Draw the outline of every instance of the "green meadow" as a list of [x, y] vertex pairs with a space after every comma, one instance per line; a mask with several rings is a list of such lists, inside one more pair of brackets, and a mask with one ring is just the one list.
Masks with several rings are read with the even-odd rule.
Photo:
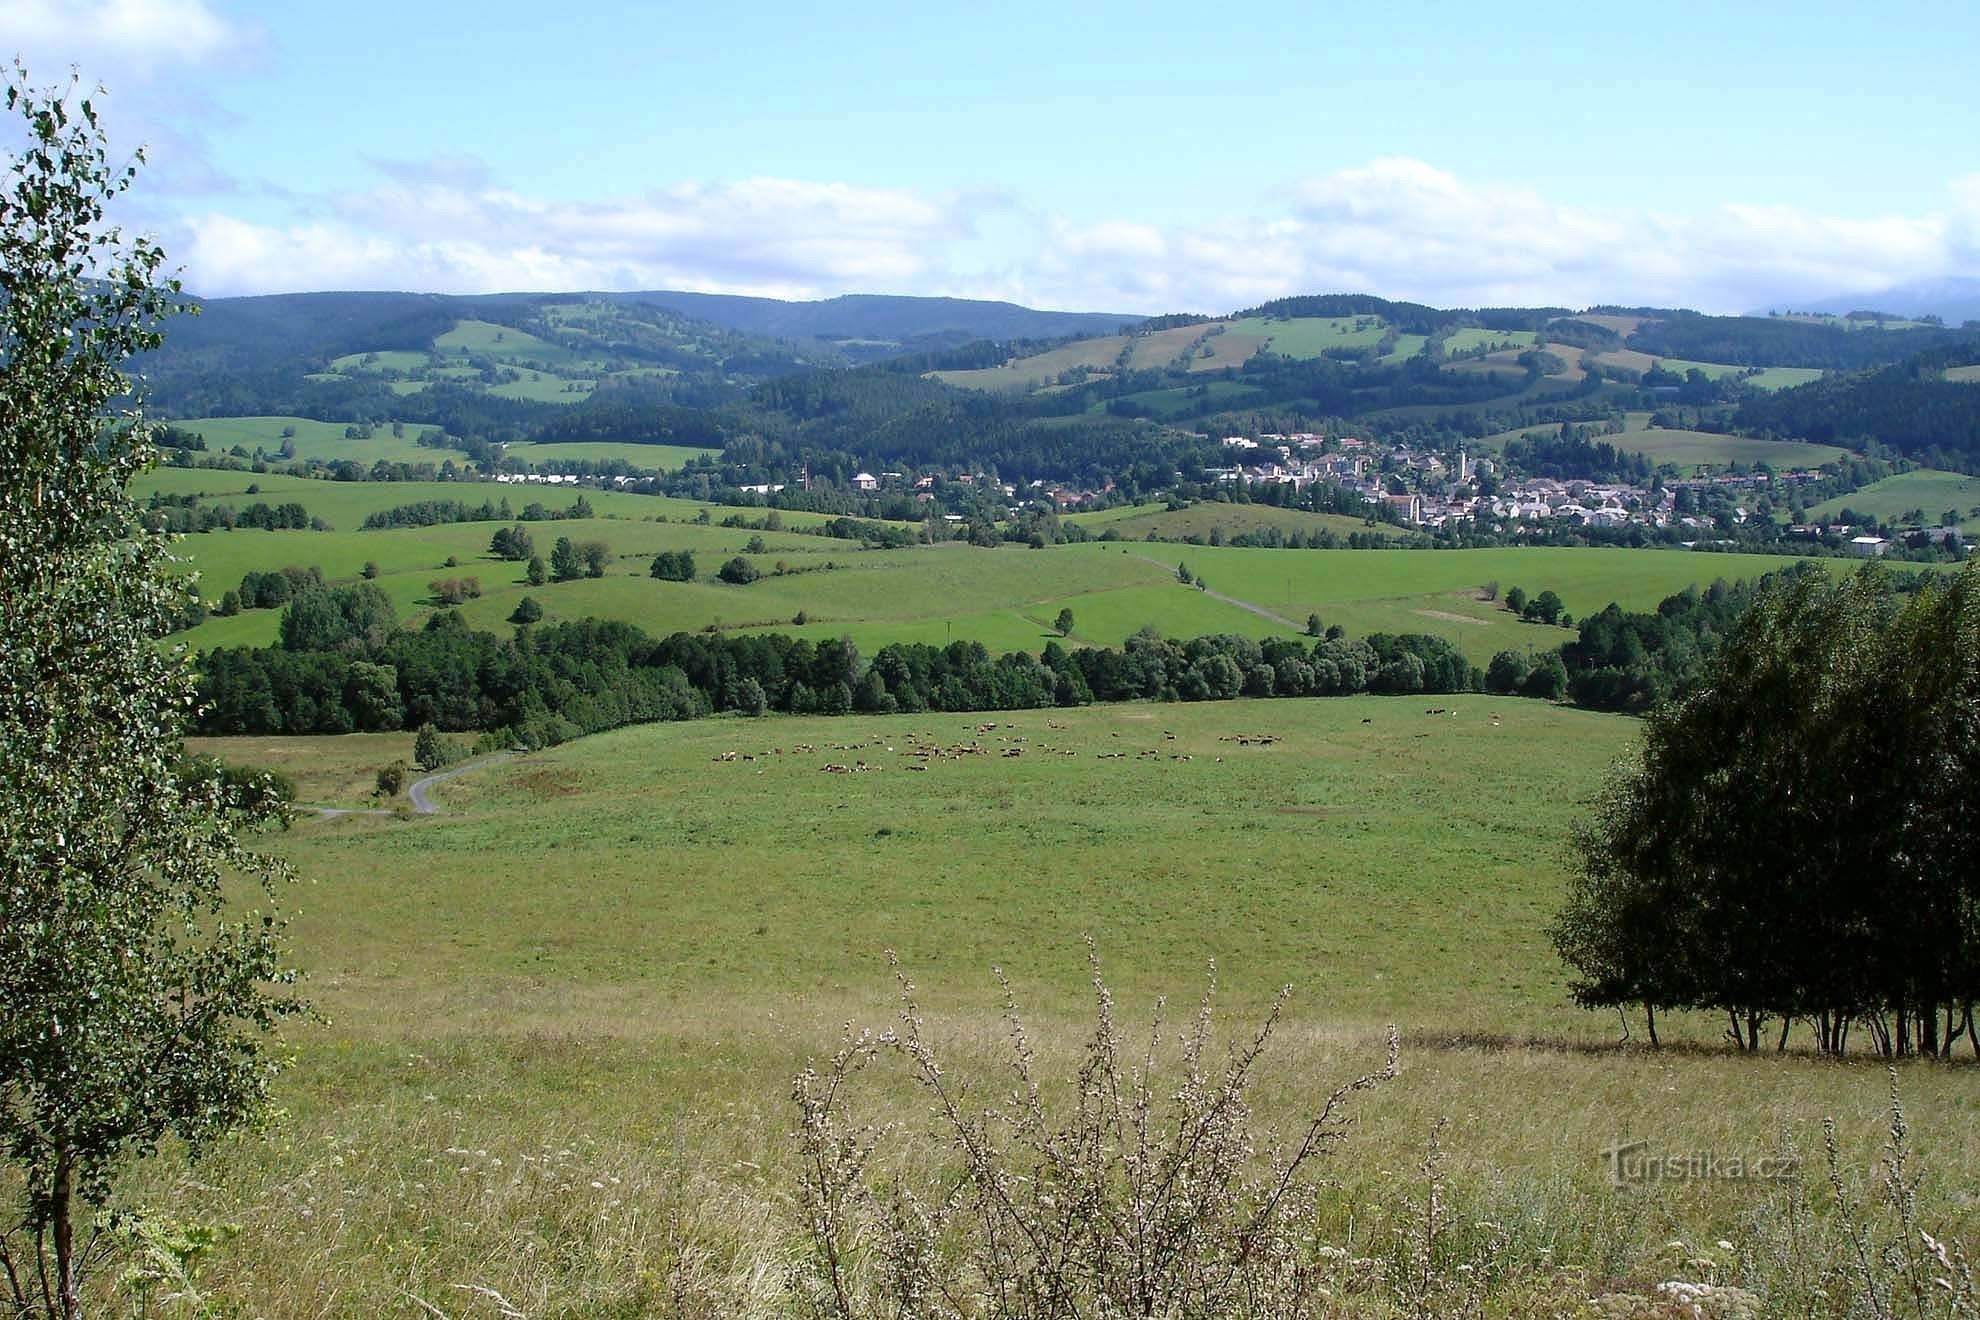
[[990, 390], [1027, 390], [1050, 383], [1062, 373], [1077, 368], [1111, 371], [1130, 341], [1126, 335], [1076, 340], [1059, 348], [989, 368], [930, 372], [931, 377], [957, 387]]
[[1848, 452], [1838, 447], [1799, 441], [1775, 441], [1691, 431], [1647, 428], [1599, 438], [1623, 450], [1641, 453], [1655, 464], [1669, 463], [1688, 473], [1703, 465], [1722, 467], [1732, 463], [1767, 464], [1777, 469], [1815, 467], [1845, 457]]
[[[1097, 534], [1110, 529], [1126, 540], [1143, 540], [1151, 533], [1163, 540], [1181, 541], [1193, 536], [1207, 538], [1215, 531], [1227, 536], [1268, 531], [1314, 533], [1329, 531], [1340, 537], [1372, 529], [1363, 519], [1337, 514], [1321, 514], [1263, 504], [1247, 504], [1200, 501], [1174, 512], [1161, 505], [1122, 506], [1094, 512], [1064, 515], [1061, 520], [1080, 525]], [[1410, 535], [1399, 528], [1383, 527], [1375, 529], [1401, 538]]]
[[1947, 368], [1945, 378], [1950, 381], [1972, 383], [1980, 383], [1980, 364]]
[[[1618, 1018], [1573, 1009], [1544, 930], [1563, 890], [1567, 828], [1636, 734], [1632, 721], [1513, 699], [1466, 697], [1430, 716], [1421, 698], [1314, 699], [892, 717], [725, 719], [624, 729], [471, 773], [438, 790], [441, 815], [305, 819], [272, 843], [303, 879], [284, 895], [316, 1019], [290, 1032], [295, 1065], [277, 1085], [281, 1114], [266, 1132], [230, 1140], [188, 1173], [159, 1162], [135, 1190], [187, 1220], [239, 1226], [206, 1263], [201, 1288], [222, 1308], [263, 1315], [478, 1314], [476, 1296], [526, 1315], [795, 1315], [782, 1284], [798, 1238], [789, 1078], [836, 1046], [843, 1023], [886, 1027], [895, 1008], [888, 950], [915, 980], [928, 1031], [953, 1077], [995, 1091], [1005, 1026], [994, 967], [1009, 978], [1046, 1077], [1068, 1077], [1092, 1015], [1082, 939], [1092, 937], [1128, 1037], [1141, 1039], [1158, 995], [1186, 1014], [1213, 960], [1225, 1031], [1242, 1032], [1287, 984], [1294, 990], [1255, 1099], [1265, 1130], [1290, 1135], [1324, 1089], [1377, 1063], [1386, 1025], [1402, 1029], [1402, 1075], [1357, 1102], [1349, 1141], [1330, 1156], [1317, 1229], [1363, 1255], [1396, 1251], [1410, 1221], [1401, 1190], [1439, 1123], [1447, 1206], [1459, 1221], [1508, 1225], [1502, 1278], [1557, 1281], [1563, 1306], [1602, 1290], [1647, 1292], [1697, 1250], [1764, 1253], [1766, 1186], [1719, 1179], [1612, 1188], [1601, 1150], [1640, 1137], [1664, 1152], [1772, 1155], [1783, 1128], [1819, 1152], [1818, 1120], [1834, 1114], [1852, 1176], [1873, 1153], [1884, 1092], [1881, 1069], [1788, 1055], [1736, 1058], [1713, 1046], [1720, 1023], [1673, 1014], [1661, 1053], [1621, 1044]], [[1980, 1110], [1966, 1067], [1907, 1066], [1901, 1079], [1936, 1232], [1971, 1231]], [[306, 774], [307, 793], [363, 804], [363, 768], [404, 740], [228, 740], [209, 749]], [[859, 1084], [865, 1111], [917, 1121], [924, 1104], [901, 1074], [884, 1066]], [[924, 761], [907, 750], [922, 742], [961, 752]]]
[[570, 350], [513, 327], [470, 319], [461, 321], [433, 341], [435, 350], [445, 354], [484, 355], [498, 359], [548, 366], [589, 365], [589, 361]]
[[1375, 346], [1387, 331], [1388, 325], [1378, 316], [1357, 317], [1242, 318], [1230, 323], [1230, 333], [1266, 340], [1265, 350], [1284, 357], [1297, 358], [1316, 358], [1329, 349], [1355, 349]]
[[1777, 390], [1805, 384], [1821, 378], [1823, 372], [1817, 368], [1783, 367], [1769, 367], [1744, 380], [1745, 385], [1764, 390]]
[[1656, 365], [1682, 376], [1694, 368], [1713, 379], [1739, 374], [1742, 368], [1730, 365], [1672, 358], [1664, 358], [1631, 349], [1621, 349], [1596, 354], [1594, 359], [1598, 364], [1617, 367], [1631, 371], [1644, 372]]
[[[141, 489], [201, 493], [210, 502], [299, 501], [337, 531], [217, 531], [187, 536], [177, 547], [212, 602], [250, 570], [316, 566], [331, 581], [353, 581], [367, 563], [409, 625], [433, 609], [432, 581], [474, 576], [483, 594], [462, 608], [474, 626], [500, 630], [523, 596], [535, 598], [552, 621], [596, 617], [629, 621], [657, 635], [706, 629], [786, 631], [808, 636], [849, 636], [867, 654], [890, 642], [977, 640], [994, 651], [1039, 648], [1061, 607], [1074, 611], [1076, 642], [1113, 646], [1146, 626], [1173, 638], [1223, 632], [1260, 636], [1300, 631], [1311, 613], [1352, 633], [1427, 632], [1445, 637], [1481, 666], [1501, 649], [1551, 648], [1568, 633], [1520, 621], [1484, 594], [1488, 583], [1556, 591], [1577, 616], [1617, 602], [1640, 610], [1687, 586], [1760, 575], [1788, 562], [1779, 558], [1618, 549], [1521, 547], [1463, 551], [1252, 550], [1143, 540], [1150, 529], [1175, 536], [1279, 526], [1351, 533], [1366, 528], [1360, 521], [1254, 506], [1203, 504], [1172, 514], [1155, 506], [1079, 516], [1094, 531], [1115, 530], [1124, 539], [1032, 549], [1006, 544], [989, 550], [957, 542], [883, 551], [799, 531], [824, 516], [784, 513], [785, 530], [767, 533], [717, 525], [730, 511], [687, 501], [587, 490], [595, 517], [528, 523], [540, 556], [560, 537], [605, 543], [610, 556], [605, 577], [531, 587], [520, 563], [490, 557], [491, 521], [360, 531], [367, 513], [420, 500], [508, 501], [516, 515], [533, 500], [558, 513], [577, 499], [577, 490], [485, 483], [346, 483], [216, 471], [164, 469], [147, 476]], [[207, 621], [177, 637], [193, 649], [272, 643], [278, 633], [278, 611], [253, 611]], [[655, 582], [647, 573], [651, 557], [663, 550], [692, 550], [699, 579], [690, 583]], [[717, 582], [714, 570], [740, 554], [765, 576], [746, 587]], [[1177, 583], [1173, 569], [1185, 561], [1216, 595]]]
[[[273, 458], [279, 454], [286, 439], [293, 441], [296, 458], [331, 463], [347, 459], [367, 466], [381, 459], [390, 462], [439, 463], [450, 457], [460, 464], [466, 461], [460, 454], [418, 446], [413, 437], [419, 428], [408, 425], [403, 436], [393, 437], [389, 423], [376, 424], [369, 439], [346, 438], [346, 425], [288, 416], [253, 416], [249, 417], [203, 418], [173, 421], [168, 424], [203, 435], [209, 452], [221, 453], [239, 446], [251, 456], [259, 451]], [[283, 437], [284, 429], [293, 429], [293, 437]]]
[[684, 446], [654, 445], [607, 441], [587, 441], [544, 444], [527, 441], [515, 441], [503, 446], [504, 457], [535, 468], [566, 460], [597, 462], [623, 461], [642, 471], [663, 472], [677, 470], [697, 458], [719, 456], [720, 450]]
[[1957, 514], [1953, 525], [1980, 525], [1980, 478], [1932, 469], [1919, 469], [1889, 477], [1809, 509], [1811, 519], [1835, 519], [1845, 507], [1868, 514], [1883, 522], [1901, 522], [1914, 511], [1921, 512], [1927, 525], [1939, 525], [1948, 510]]
[[[1735, 462], [1750, 465], [1765, 464], [1778, 470], [1819, 466], [1846, 456], [1846, 449], [1800, 441], [1779, 441], [1648, 426], [1649, 413], [1629, 413], [1628, 428], [1620, 433], [1594, 436], [1596, 442], [1614, 446], [1620, 450], [1642, 454], [1655, 464], [1669, 463], [1688, 475], [1702, 466], [1724, 467]], [[1531, 432], [1552, 435], [1559, 427], [1550, 425], [1515, 429], [1484, 437], [1480, 443], [1494, 449], [1502, 449], [1506, 442]]]

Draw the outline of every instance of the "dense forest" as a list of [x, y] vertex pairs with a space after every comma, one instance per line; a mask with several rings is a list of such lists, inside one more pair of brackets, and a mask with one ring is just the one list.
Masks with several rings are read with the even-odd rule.
[[1866, 330], [1835, 323], [1771, 317], [1712, 317], [1693, 312], [1677, 312], [1644, 322], [1627, 340], [1628, 347], [1657, 356], [1751, 367], [1798, 366], [1851, 370], [1890, 363], [1930, 350], [1973, 338], [1972, 333], [1940, 327]]
[[1853, 374], [1826, 377], [1803, 386], [1745, 400], [1735, 415], [1735, 425], [1755, 433], [1800, 436], [1819, 442], [1860, 446], [1870, 438], [1927, 465], [1958, 471], [1980, 471], [1980, 384], [1945, 379], [1947, 368], [1980, 361], [1980, 338], [1969, 337], [1965, 344], [1937, 349], [1897, 364]]

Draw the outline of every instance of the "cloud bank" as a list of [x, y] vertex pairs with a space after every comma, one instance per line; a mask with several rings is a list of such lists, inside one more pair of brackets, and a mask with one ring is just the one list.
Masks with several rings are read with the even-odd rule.
[[536, 196], [470, 157], [372, 161], [373, 183], [352, 193], [292, 196], [223, 173], [206, 142], [225, 117], [200, 90], [201, 76], [267, 59], [265, 35], [201, 0], [0, 0], [0, 28], [40, 78], [78, 64], [118, 88], [113, 141], [149, 140], [151, 163], [134, 199], [197, 291], [213, 296], [341, 287], [453, 292], [666, 288], [804, 298], [874, 291], [1006, 299], [1037, 306], [1124, 312], [1227, 311], [1287, 293], [1359, 291], [1444, 305], [1643, 303], [1726, 311], [1772, 307], [1950, 277], [1980, 277], [1980, 174], [1947, 179], [1942, 204], [1924, 213], [1841, 218], [1786, 206], [1598, 207], [1399, 156], [1265, 188], [1217, 220], [1163, 226], [1129, 215], [1073, 221], [1042, 200], [999, 193], [942, 194], [783, 177], [688, 181], [577, 200]]
[[1693, 212], [1585, 207], [1524, 188], [1467, 179], [1417, 159], [1391, 158], [1297, 182], [1259, 199], [1252, 213], [1166, 229], [1127, 218], [1080, 224], [999, 196], [945, 195], [776, 178], [677, 183], [634, 196], [551, 202], [503, 186], [473, 161], [379, 162], [375, 188], [312, 203], [309, 217], [284, 224], [254, 224], [219, 209], [188, 217], [172, 239], [192, 286], [212, 295], [318, 288], [387, 288], [445, 292], [668, 288], [806, 298], [858, 291], [1006, 298], [1041, 306], [1129, 311], [1224, 311], [1293, 292], [1362, 291], [1450, 306], [1645, 303], [1731, 312], [1980, 271], [1980, 176], [1951, 180], [1938, 210], [1857, 219], [1733, 203]]

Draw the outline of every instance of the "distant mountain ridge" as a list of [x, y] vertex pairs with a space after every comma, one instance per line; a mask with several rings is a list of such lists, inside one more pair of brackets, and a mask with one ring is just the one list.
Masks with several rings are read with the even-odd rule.
[[1076, 335], [1110, 334], [1148, 319], [1141, 315], [1041, 310], [1006, 302], [939, 297], [855, 294], [814, 301], [788, 301], [771, 298], [661, 290], [608, 295], [611, 299], [657, 305], [743, 333], [782, 338], [809, 338], [829, 341], [870, 340], [904, 343], [933, 338], [1006, 340], [1059, 338]]
[[1824, 314], [1845, 315], [1853, 311], [1874, 311], [1908, 317], [1937, 316], [1951, 326], [1958, 326], [1969, 320], [1980, 320], [1980, 278], [1954, 276], [1905, 284], [1870, 293], [1842, 295], [1797, 305], [1787, 310]]

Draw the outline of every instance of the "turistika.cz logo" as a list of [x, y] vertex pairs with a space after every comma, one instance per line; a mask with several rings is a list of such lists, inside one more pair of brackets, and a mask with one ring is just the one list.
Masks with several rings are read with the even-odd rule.
[[1792, 1178], [1798, 1172], [1799, 1158], [1784, 1154], [1765, 1155], [1752, 1158], [1710, 1151], [1660, 1153], [1654, 1150], [1649, 1139], [1613, 1143], [1599, 1152], [1612, 1187], [1672, 1182], [1721, 1181], [1778, 1181]]

